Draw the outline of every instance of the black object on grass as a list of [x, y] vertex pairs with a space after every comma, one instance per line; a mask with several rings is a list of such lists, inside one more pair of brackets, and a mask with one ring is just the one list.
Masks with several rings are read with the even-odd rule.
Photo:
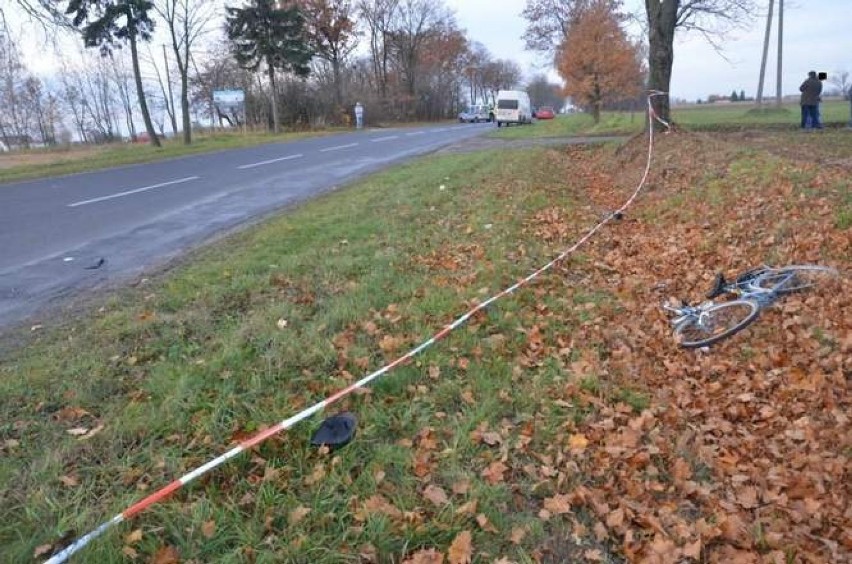
[[343, 412], [336, 415], [326, 418], [312, 436], [311, 441], [311, 445], [315, 447], [327, 446], [331, 451], [346, 445], [351, 441], [355, 434], [357, 423], [355, 415], [349, 412]]

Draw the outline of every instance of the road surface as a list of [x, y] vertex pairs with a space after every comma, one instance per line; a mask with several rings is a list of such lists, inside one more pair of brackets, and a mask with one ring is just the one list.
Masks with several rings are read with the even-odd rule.
[[483, 134], [493, 127], [486, 124], [453, 125], [371, 130], [244, 148], [62, 177], [0, 185], [0, 329], [28, 320], [39, 323], [38, 315], [84, 290], [118, 283], [164, 263], [213, 236], [288, 205], [311, 198], [361, 176], [424, 153]]

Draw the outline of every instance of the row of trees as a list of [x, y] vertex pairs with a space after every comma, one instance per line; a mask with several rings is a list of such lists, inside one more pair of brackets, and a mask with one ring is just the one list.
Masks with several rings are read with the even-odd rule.
[[[135, 137], [140, 116], [147, 136], [156, 146], [168, 120], [174, 131], [182, 131], [184, 143], [191, 143], [194, 117], [238, 125], [278, 127], [349, 122], [351, 108], [357, 100], [366, 106], [368, 119], [432, 119], [454, 115], [467, 100], [488, 100], [500, 89], [515, 87], [523, 79], [520, 67], [512, 61], [495, 59], [483, 46], [470, 41], [442, 0], [249, 0], [220, 14], [211, 0], [13, 0], [20, 7], [50, 29], [71, 31], [89, 51], [101, 54], [101, 63], [87, 65], [87, 72], [68, 64], [50, 87], [57, 113], [73, 117], [75, 137], [95, 140], [115, 138], [123, 130]], [[247, 96], [243, 113], [215, 105], [212, 92], [225, 89], [242, 89]], [[168, 39], [162, 56], [151, 44], [156, 28]], [[48, 143], [55, 136], [34, 134]]]

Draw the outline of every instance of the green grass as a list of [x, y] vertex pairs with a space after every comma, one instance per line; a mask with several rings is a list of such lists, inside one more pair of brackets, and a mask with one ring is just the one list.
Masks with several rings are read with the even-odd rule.
[[590, 114], [581, 113], [558, 115], [553, 120], [537, 120], [530, 126], [519, 126], [503, 127], [491, 132], [488, 136], [504, 139], [540, 138], [586, 135], [617, 135], [634, 133], [643, 129], [645, 117], [643, 112], [603, 112], [599, 123], [595, 125]]
[[208, 134], [195, 136], [192, 145], [184, 145], [181, 139], [162, 139], [162, 147], [156, 148], [144, 143], [121, 143], [97, 146], [39, 149], [33, 149], [20, 153], [8, 154], [9, 158], [30, 155], [39, 160], [37, 165], [30, 164], [2, 167], [4, 155], [0, 152], [0, 184], [4, 183], [98, 170], [118, 166], [143, 163], [196, 154], [291, 140], [312, 136], [322, 135], [334, 132], [330, 131], [291, 132], [274, 135], [270, 133], [258, 132], [241, 133], [237, 132]]
[[[541, 171], [515, 176], [539, 151], [436, 157], [371, 178], [342, 193], [330, 195], [199, 254], [191, 264], [140, 289], [121, 291], [90, 316], [66, 325], [46, 323], [31, 344], [0, 361], [0, 545], [7, 561], [30, 561], [36, 547], [71, 533], [82, 533], [223, 450], [234, 440], [290, 415], [379, 366], [432, 333], [462, 311], [462, 303], [507, 285], [553, 252], [524, 231], [524, 219], [558, 195], [563, 205], [570, 205], [563, 180]], [[312, 451], [307, 445], [318, 416], [222, 467], [175, 497], [91, 544], [81, 561], [123, 562], [124, 537], [137, 528], [143, 535], [130, 547], [148, 559], [166, 544], [200, 561], [244, 562], [250, 549], [257, 561], [338, 562], [355, 559], [353, 551], [369, 543], [385, 562], [424, 546], [446, 546], [461, 529], [477, 529], [477, 545], [520, 561], [531, 561], [537, 536], [548, 534], [534, 513], [519, 512], [511, 492], [520, 490], [537, 500], [534, 479], [520, 475], [511, 483], [490, 484], [479, 474], [500, 452], [470, 437], [478, 427], [504, 433], [505, 442], [517, 441], [521, 423], [551, 409], [561, 417], [537, 423], [536, 443], [543, 449], [570, 410], [550, 407], [553, 387], [568, 376], [558, 363], [524, 370], [524, 394], [505, 393], [516, 385], [517, 367], [509, 361], [523, 346], [535, 296], [522, 295], [487, 313], [488, 323], [477, 322], [375, 384], [370, 392], [344, 401], [360, 418], [357, 441], [333, 457]], [[418, 449], [411, 447], [426, 432], [435, 445], [421, 454], [428, 459], [432, 483], [449, 493], [449, 505], [437, 508], [420, 495], [425, 484], [416, 476]], [[408, 525], [381, 515], [365, 516], [360, 508], [374, 494], [417, 516]], [[471, 516], [454, 511], [471, 500], [501, 533], [481, 532]], [[533, 531], [518, 547], [508, 541], [508, 531], [525, 524]], [[77, 440], [68, 429], [104, 427], [91, 439]], [[506, 263], [506, 252], [525, 239], [525, 254]], [[289, 514], [300, 506], [311, 510], [303, 520], [291, 525]], [[399, 339], [398, 352], [381, 349], [384, 336]], [[467, 493], [451, 493], [462, 477], [471, 480]], [[207, 539], [200, 525], [215, 521], [215, 535]], [[513, 464], [519, 467], [536, 459], [519, 454]]]
[[[785, 104], [779, 109], [769, 103], [763, 110], [759, 110], [751, 103], [735, 104], [707, 104], [673, 107], [672, 112], [673, 120], [681, 126], [700, 129], [739, 126], [749, 127], [754, 126], [788, 126], [792, 128], [798, 127], [800, 122], [800, 106], [796, 104]], [[825, 124], [846, 124], [850, 118], [850, 107], [847, 101], [829, 101], [821, 104], [822, 118]]]

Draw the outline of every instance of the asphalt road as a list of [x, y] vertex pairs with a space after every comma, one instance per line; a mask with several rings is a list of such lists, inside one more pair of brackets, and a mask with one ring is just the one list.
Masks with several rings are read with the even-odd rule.
[[454, 125], [360, 131], [338, 135], [224, 151], [152, 163], [33, 181], [0, 185], [0, 327], [7, 327], [28, 319], [35, 324], [45, 311], [84, 290], [117, 283], [164, 263], [201, 242], [259, 216], [312, 197], [386, 166], [485, 133], [492, 125], [460, 124]]

